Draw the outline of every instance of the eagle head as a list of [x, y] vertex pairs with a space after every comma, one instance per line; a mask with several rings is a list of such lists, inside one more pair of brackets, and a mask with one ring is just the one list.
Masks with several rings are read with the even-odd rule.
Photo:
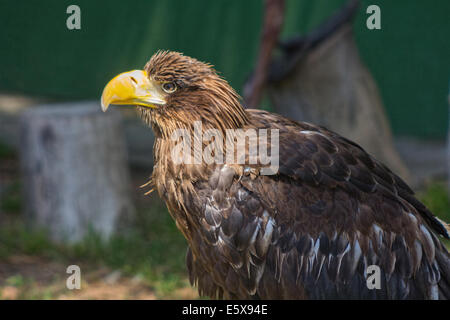
[[223, 130], [242, 127], [248, 122], [247, 115], [240, 103], [240, 97], [226, 81], [218, 75], [211, 65], [174, 51], [158, 51], [151, 58], [145, 66], [144, 70], [134, 70], [117, 75], [105, 86], [101, 99], [102, 110], [106, 111], [110, 105], [129, 105], [138, 107], [138, 111], [144, 121], [151, 125], [157, 134], [168, 135], [176, 129], [181, 128], [191, 129], [195, 121], [202, 121], [206, 126]]

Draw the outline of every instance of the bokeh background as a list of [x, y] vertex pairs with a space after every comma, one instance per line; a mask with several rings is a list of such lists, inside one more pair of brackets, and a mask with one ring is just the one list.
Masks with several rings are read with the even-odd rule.
[[[130, 190], [136, 211], [133, 228], [125, 233], [114, 234], [106, 240], [92, 231], [81, 241], [69, 244], [53, 241], [42, 227], [39, 231], [27, 225], [24, 215], [23, 183], [20, 171], [20, 138], [19, 119], [22, 112], [41, 104], [98, 100], [106, 82], [119, 72], [141, 68], [157, 49], [175, 50], [212, 63], [239, 93], [254, 68], [258, 53], [264, 2], [255, 0], [243, 1], [176, 0], [106, 1], [16, 1], [0, 0], [0, 289], [0, 299], [57, 298], [145, 298], [197, 298], [196, 292], [189, 287], [184, 266], [185, 241], [177, 231], [165, 207], [155, 195], [146, 198], [138, 187], [151, 173], [151, 142], [149, 130], [140, 125], [134, 116], [126, 112], [124, 119], [130, 174]], [[445, 220], [450, 218], [450, 208], [447, 189], [447, 149], [450, 55], [450, 2], [445, 0], [425, 1], [363, 1], [352, 25], [359, 53], [378, 86], [398, 151], [410, 170], [422, 177], [416, 188], [420, 198]], [[343, 0], [287, 0], [281, 40], [310, 32], [347, 2]], [[70, 264], [79, 264], [83, 271], [83, 289], [76, 292], [65, 289], [66, 267]], [[382, 30], [367, 30], [365, 8], [375, 3], [381, 8]], [[67, 30], [66, 25], [66, 7], [76, 3], [81, 9], [81, 30]], [[265, 100], [263, 104], [270, 110], [270, 102]]]
[[[66, 9], [74, 1], [30, 1], [17, 3], [1, 0], [0, 5], [1, 18], [0, 25], [1, 53], [0, 70], [0, 86], [3, 90], [64, 99], [97, 99], [106, 81], [121, 71], [141, 68], [157, 49], [176, 50], [214, 64], [239, 92], [253, 67], [258, 47], [263, 7], [260, 0], [240, 1], [177, 0], [157, 1], [96, 1], [82, 0], [77, 2], [82, 12], [82, 28], [78, 31], [70, 31], [64, 26], [67, 18]], [[450, 45], [448, 37], [450, 2], [443, 0], [435, 0], [432, 5], [424, 1], [362, 1], [354, 26], [356, 40], [362, 56], [379, 85], [394, 133], [429, 138], [444, 138], [447, 131], [447, 99], [450, 63]], [[343, 0], [287, 0], [282, 38], [310, 31], [346, 2]], [[378, 4], [382, 10], [382, 31], [371, 31], [364, 26], [367, 16], [364, 9], [371, 4]]]

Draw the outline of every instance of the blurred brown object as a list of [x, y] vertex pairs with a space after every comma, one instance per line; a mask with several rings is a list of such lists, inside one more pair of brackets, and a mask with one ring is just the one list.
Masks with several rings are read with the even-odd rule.
[[259, 52], [253, 76], [244, 88], [244, 99], [247, 107], [256, 107], [259, 105], [266, 81], [269, 66], [271, 61], [272, 53], [277, 44], [280, 32], [281, 32], [284, 18], [285, 0], [265, 0], [264, 11], [264, 15]]
[[134, 210], [130, 194], [130, 183], [126, 155], [126, 150], [120, 116], [118, 112], [103, 114], [98, 103], [73, 103], [35, 107], [23, 112], [20, 121], [20, 131], [21, 135], [20, 152], [25, 210], [27, 223], [33, 227], [49, 229], [52, 239], [73, 242], [81, 240], [87, 233], [93, 230], [106, 238], [126, 222]]
[[[446, 156], [447, 164], [447, 179], [449, 194], [450, 196], [450, 129], [449, 130], [447, 136], [447, 158]], [[448, 119], [450, 125], [450, 85], [449, 83], [449, 90], [447, 98], [448, 103], [449, 117]], [[449, 225], [446, 226], [450, 229]], [[449, 129], [450, 127], [450, 126], [449, 124]]]

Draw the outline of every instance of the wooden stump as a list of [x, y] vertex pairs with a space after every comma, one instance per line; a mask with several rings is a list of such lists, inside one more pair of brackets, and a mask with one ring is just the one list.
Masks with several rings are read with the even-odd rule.
[[[273, 64], [272, 75], [269, 79], [268, 88], [269, 97], [276, 111], [292, 119], [310, 122], [324, 126], [356, 142], [408, 182], [414, 184], [414, 180], [395, 148], [390, 127], [378, 89], [374, 80], [360, 58], [352, 33], [351, 25], [346, 23], [335, 30], [327, 37], [318, 43], [304, 49], [299, 49], [298, 58], [295, 54], [289, 55], [293, 61], [279, 61]], [[289, 66], [289, 72], [284, 72], [283, 76], [274, 76], [277, 72], [277, 66]]]
[[130, 182], [126, 156], [126, 149], [121, 122], [121, 118], [118, 112], [102, 113], [97, 103], [79, 103], [39, 106], [24, 112], [21, 117], [20, 125], [21, 137], [20, 150], [24, 196], [25, 212], [28, 224], [34, 227], [44, 227], [50, 231], [51, 237], [55, 240], [73, 242], [80, 241], [91, 229], [106, 238], [119, 228], [121, 222], [130, 218], [134, 210], [130, 195]]

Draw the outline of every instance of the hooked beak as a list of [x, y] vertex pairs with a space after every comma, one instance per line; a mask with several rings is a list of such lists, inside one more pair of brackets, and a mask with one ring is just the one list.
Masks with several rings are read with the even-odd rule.
[[155, 108], [166, 103], [162, 91], [153, 81], [149, 79], [147, 72], [142, 70], [134, 70], [128, 72], [122, 73], [113, 78], [104, 88], [101, 99], [101, 103], [102, 111], [106, 111], [110, 104], [121, 105], [137, 105], [151, 108]]

